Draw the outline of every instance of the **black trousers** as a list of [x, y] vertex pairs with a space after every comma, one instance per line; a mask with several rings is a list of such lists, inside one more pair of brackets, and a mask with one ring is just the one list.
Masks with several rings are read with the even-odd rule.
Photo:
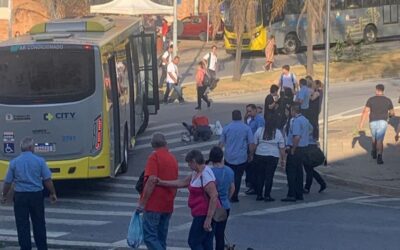
[[257, 186], [256, 179], [256, 171], [255, 162], [253, 161], [249, 162], [248, 162], [245, 169], [246, 176], [245, 179], [246, 185], [250, 188], [256, 189], [256, 184]]
[[262, 196], [263, 190], [265, 185], [264, 197], [270, 197], [270, 195], [273, 183], [274, 174], [278, 164], [279, 158], [272, 156], [267, 156], [255, 155], [256, 183], [256, 191], [258, 196]]
[[298, 199], [302, 199], [303, 197], [303, 161], [303, 156], [306, 149], [306, 147], [297, 147], [294, 154], [289, 153], [287, 157], [286, 170], [287, 179], [288, 183], [288, 192], [287, 196], [292, 197]]
[[161, 67], [162, 71], [159, 84], [159, 88], [162, 88], [164, 83], [165, 83], [166, 78], [167, 74], [167, 65], [162, 65]]
[[33, 234], [36, 246], [38, 250], [47, 250], [46, 229], [45, 223], [44, 200], [43, 196], [42, 191], [37, 192], [15, 192], [14, 197], [14, 211], [18, 236], [18, 240], [21, 250], [28, 250], [32, 249], [31, 240], [30, 228], [30, 224], [29, 217], [32, 223], [33, 229]]
[[197, 106], [201, 108], [201, 100], [203, 99], [207, 104], [207, 105], [209, 104], [209, 100], [207, 96], [206, 94], [205, 96], [205, 92], [207, 88], [207, 86], [203, 86], [199, 87], [198, 85], [197, 90], [197, 101], [198, 105]]
[[225, 244], [225, 230], [226, 226], [230, 211], [230, 209], [226, 209], [228, 217], [227, 218], [225, 221], [217, 222], [215, 224], [215, 237], [216, 245], [215, 250], [224, 250]]
[[315, 168], [305, 165], [304, 164], [304, 168], [306, 173], [306, 178], [305, 189], [311, 190], [310, 189], [313, 181], [313, 177], [317, 182], [318, 184], [322, 186], [326, 185], [325, 181], [323, 179], [320, 175], [315, 169]]
[[230, 167], [234, 172], [235, 188], [234, 194], [232, 195], [232, 199], [236, 199], [238, 198], [238, 194], [240, 190], [241, 182], [245, 168], [246, 168], [247, 162], [240, 164], [237, 165], [231, 164], [225, 161], [225, 165]]

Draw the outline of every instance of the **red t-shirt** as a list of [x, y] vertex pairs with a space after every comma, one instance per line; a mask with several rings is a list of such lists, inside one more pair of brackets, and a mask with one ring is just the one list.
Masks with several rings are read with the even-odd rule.
[[207, 117], [205, 116], [194, 116], [192, 120], [192, 124], [194, 127], [203, 126], [207, 126], [209, 125], [209, 121]]
[[[167, 148], [159, 148], [154, 151], [149, 157], [146, 164], [145, 171], [145, 179], [150, 176], [155, 176], [163, 180], [176, 180], [178, 177], [178, 163], [175, 157], [169, 152]], [[166, 213], [173, 213], [173, 208], [174, 200], [176, 193], [176, 188], [170, 188], [166, 187], [156, 186], [153, 191], [145, 207], [146, 211]]]
[[163, 23], [162, 26], [162, 32], [161, 30], [162, 36], [166, 36], [168, 32], [168, 30], [169, 28], [167, 23]]

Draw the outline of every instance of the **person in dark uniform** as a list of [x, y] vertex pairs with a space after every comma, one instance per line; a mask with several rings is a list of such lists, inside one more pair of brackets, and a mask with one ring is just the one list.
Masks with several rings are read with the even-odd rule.
[[290, 121], [290, 126], [288, 130], [287, 139], [287, 151], [286, 172], [288, 184], [289, 189], [288, 190], [287, 197], [281, 200], [285, 202], [294, 202], [297, 200], [303, 200], [303, 168], [302, 163], [304, 154], [309, 143], [309, 138], [310, 130], [312, 127], [308, 120], [302, 115], [300, 109], [300, 105], [296, 104], [291, 106], [291, 113], [292, 117]]
[[46, 250], [47, 246], [43, 189], [43, 182], [50, 194], [50, 199], [52, 203], [56, 202], [57, 198], [54, 186], [51, 177], [51, 173], [44, 159], [34, 154], [34, 139], [26, 137], [21, 142], [21, 154], [10, 162], [3, 188], [1, 203], [5, 203], [7, 199], [7, 195], [11, 188], [13, 182], [14, 184], [14, 211], [19, 243], [21, 250], [28, 250], [32, 249], [31, 241], [30, 224], [29, 217], [32, 223], [34, 239], [38, 250]]

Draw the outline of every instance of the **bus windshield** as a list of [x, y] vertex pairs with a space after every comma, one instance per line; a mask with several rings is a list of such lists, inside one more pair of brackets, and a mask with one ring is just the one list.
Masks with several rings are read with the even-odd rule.
[[[226, 29], [230, 32], [233, 32], [233, 21], [235, 17], [232, 15], [234, 15], [231, 10], [231, 2], [229, 1], [225, 1], [224, 12], [224, 25]], [[257, 27], [263, 24], [263, 14], [261, 1], [257, 1], [255, 4], [255, 11], [256, 25]], [[247, 30], [245, 27], [245, 31], [247, 32]]]
[[71, 102], [80, 100], [94, 93], [95, 87], [94, 60], [94, 52], [92, 48], [83, 48], [83, 46], [76, 46], [72, 45], [68, 46], [62, 45], [58, 45], [25, 45], [0, 48], [0, 103], [5, 104], [39, 104], [52, 103]]

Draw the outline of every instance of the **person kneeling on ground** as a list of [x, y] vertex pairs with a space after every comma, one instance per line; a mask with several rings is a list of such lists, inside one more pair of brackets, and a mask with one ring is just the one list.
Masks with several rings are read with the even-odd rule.
[[191, 126], [184, 122], [182, 122], [183, 126], [189, 131], [190, 135], [192, 135], [195, 141], [201, 140], [206, 141], [210, 139], [212, 135], [212, 133], [207, 116], [201, 115], [194, 115], [192, 119], [192, 124]]

